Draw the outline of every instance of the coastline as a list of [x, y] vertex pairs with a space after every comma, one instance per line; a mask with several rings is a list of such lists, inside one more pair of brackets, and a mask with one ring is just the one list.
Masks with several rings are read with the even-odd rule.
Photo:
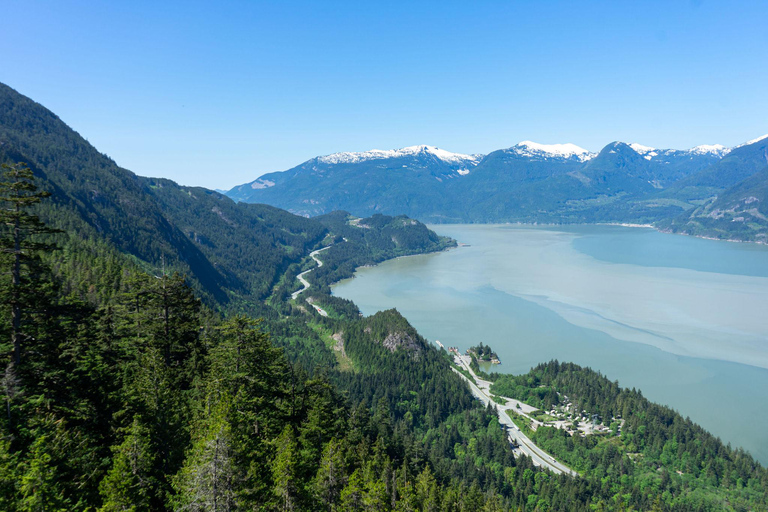
[[477, 222], [455, 223], [430, 223], [426, 224], [432, 231], [436, 226], [455, 225], [476, 225], [499, 226], [543, 227], [582, 226], [612, 226], [634, 228], [654, 229], [657, 232], [666, 234], [687, 236], [702, 239], [715, 241], [761, 245], [768, 245], [768, 241], [746, 240], [731, 238], [727, 239], [675, 231], [665, 228], [661, 228], [653, 224], [645, 223], [617, 222], [575, 222], [571, 223], [565, 222], [527, 222], [518, 221], [514, 222], [493, 222], [483, 223]]
[[459, 248], [466, 245], [457, 241], [456, 245], [446, 247], [440, 250], [412, 254], [397, 256], [393, 258], [388, 258], [373, 264], [360, 265], [353, 270], [353, 274], [349, 277], [344, 278], [330, 284], [331, 294], [333, 294], [333, 289], [335, 286], [348, 280], [354, 279], [358, 270], [366, 268], [373, 268], [385, 262], [398, 260], [400, 259], [433, 254], [437, 254]]
[[[523, 304], [524, 300], [505, 299], [497, 309], [478, 307], [478, 311], [499, 311], [497, 316], [507, 318], [516, 310], [509, 325], [518, 325], [518, 339], [506, 352], [493, 344], [504, 364], [489, 371], [517, 374], [525, 373], [529, 366], [555, 356], [562, 361], [572, 361], [595, 368], [631, 387], [637, 386], [655, 402], [664, 404], [694, 418], [712, 432], [742, 446], [762, 461], [768, 460], [762, 435], [751, 427], [735, 427], [716, 415], [706, 412], [709, 406], [695, 394], [688, 397], [686, 389], [700, 386], [711, 401], [727, 401], [725, 391], [751, 398], [732, 401], [742, 408], [761, 399], [759, 393], [744, 394], [742, 388], [747, 387], [748, 378], [757, 378], [756, 382], [765, 382], [767, 369], [744, 362], [732, 362], [715, 357], [683, 355], [643, 343], [631, 342], [615, 344], [606, 333], [587, 332], [589, 326], [560, 329], [560, 324], [570, 323], [558, 313]], [[476, 343], [461, 344], [461, 340], [480, 340], [491, 343], [497, 336], [493, 330], [484, 331], [475, 326], [471, 332], [458, 331], [461, 339], [456, 339], [456, 332], [435, 329], [444, 321], [450, 321], [454, 311], [474, 311], [461, 295], [467, 288], [457, 283], [455, 274], [440, 273], [442, 282], [457, 286], [456, 301], [451, 294], [445, 305], [432, 306], [443, 290], [426, 288], [422, 306], [417, 303], [409, 310], [407, 303], [398, 304], [389, 292], [381, 294], [388, 307], [396, 307], [422, 335], [430, 339], [439, 339], [447, 345], [458, 345], [462, 350]], [[531, 318], [534, 323], [540, 312], [545, 330], [567, 338], [570, 344], [560, 352], [560, 345], [546, 337], [545, 342], [530, 343], [542, 349], [528, 349], [526, 341], [539, 333], [518, 322]], [[437, 233], [453, 234], [453, 238], [471, 243], [474, 248], [472, 252], [483, 252], [483, 244], [469, 236], [470, 231], [438, 226]], [[367, 271], [360, 274], [362, 285], [349, 285], [360, 289], [370, 287], [373, 283], [396, 286], [399, 281], [376, 278], [382, 274], [375, 271]], [[445, 255], [455, 263], [440, 266], [462, 272], [470, 267], [455, 262], [469, 263], [470, 250]], [[409, 264], [401, 263], [388, 267], [391, 271], [404, 265], [404, 269], [428, 267], [442, 258], [426, 258]], [[650, 232], [605, 228], [606, 232], [623, 233], [625, 237], [658, 239]], [[348, 295], [344, 289], [334, 288], [336, 295], [359, 302], [357, 295]], [[745, 251], [749, 246], [725, 246], [721, 244], [722, 251]], [[692, 241], [664, 237], [672, 244], [691, 245]], [[422, 317], [430, 316], [434, 309], [437, 317], [425, 324]], [[412, 296], [419, 287], [418, 282], [404, 297]], [[527, 366], [523, 369], [511, 369], [522, 360]], [[648, 369], [641, 371], [631, 366], [641, 363]], [[730, 405], [724, 409], [733, 414], [739, 414]], [[364, 314], [371, 314], [377, 310], [366, 307]], [[488, 295], [489, 300], [498, 301], [497, 294]], [[514, 228], [508, 226], [509, 237], [513, 237]], [[498, 235], [503, 240], [504, 225]], [[764, 256], [764, 249], [754, 251]], [[479, 302], [479, 306], [486, 306], [489, 302]], [[519, 230], [520, 236], [526, 236], [524, 230]]]
[[583, 224], [586, 225], [595, 225], [616, 226], [636, 228], [649, 228], [665, 234], [688, 236], [708, 240], [738, 243], [751, 243], [759, 245], [768, 245], [768, 242], [762, 241], [752, 241], [730, 238], [732, 239], [719, 238], [702, 235], [696, 235], [684, 232], [678, 232], [663, 228], [660, 228], [651, 224], [625, 223], [614, 223], [610, 222], [607, 223]]
[[663, 229], [652, 226], [650, 226], [658, 232], [666, 234], [688, 236], [701, 239], [725, 242], [738, 243], [742, 243], [760, 245], [768, 245], [768, 242], [762, 241], [752, 241], [736, 239], [730, 239], [718, 238], [701, 235], [696, 235], [688, 233], [682, 232], [675, 232], [667, 229]]

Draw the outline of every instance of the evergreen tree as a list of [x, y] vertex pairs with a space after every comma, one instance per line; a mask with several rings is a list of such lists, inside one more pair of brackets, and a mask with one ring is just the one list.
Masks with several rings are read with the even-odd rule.
[[192, 446], [174, 484], [177, 494], [173, 501], [175, 510], [199, 512], [228, 512], [236, 509], [237, 488], [239, 483], [238, 474], [232, 442], [230, 425], [228, 419], [230, 405], [227, 399], [220, 401], [208, 414], [200, 431], [193, 439]]
[[314, 481], [314, 493], [315, 497], [324, 510], [330, 511], [339, 498], [341, 491], [345, 486], [347, 481], [342, 446], [336, 439], [332, 439], [325, 447], [320, 462], [319, 468]]
[[290, 425], [286, 425], [279, 437], [275, 439], [275, 455], [271, 465], [273, 492], [278, 501], [279, 509], [285, 511], [300, 510], [300, 483], [298, 479], [299, 466], [298, 448], [293, 430]]
[[437, 483], [428, 465], [427, 464], [421, 474], [417, 477], [415, 489], [418, 502], [422, 511], [427, 512], [436, 512], [440, 510], [440, 506]]
[[11, 443], [4, 439], [0, 439], [0, 510], [5, 510], [10, 511], [15, 509], [17, 501], [17, 491], [16, 486], [19, 478], [18, 471], [18, 453], [11, 452]]
[[9, 267], [10, 289], [5, 291], [4, 302], [10, 305], [11, 343], [13, 354], [12, 359], [17, 366], [21, 363], [23, 334], [22, 329], [22, 310], [25, 304], [25, 298], [35, 293], [27, 278], [31, 273], [28, 267], [33, 261], [35, 251], [50, 250], [52, 245], [33, 240], [34, 235], [56, 232], [43, 224], [38, 217], [28, 210], [50, 194], [44, 191], [38, 191], [33, 173], [25, 163], [16, 164], [2, 164], [2, 177], [0, 183], [0, 224], [3, 228], [0, 240], [0, 251], [5, 257], [3, 267]]
[[157, 494], [157, 482], [152, 473], [155, 463], [155, 455], [151, 445], [149, 430], [137, 415], [127, 431], [124, 441], [114, 449], [112, 465], [109, 471], [100, 484], [100, 491], [103, 501], [100, 512], [113, 512], [124, 511], [139, 512], [151, 510], [152, 497]]
[[34, 432], [34, 440], [28, 450], [25, 459], [20, 465], [18, 510], [26, 512], [68, 511], [77, 506], [68, 495], [77, 488], [77, 482], [67, 481], [65, 469], [67, 462], [66, 457], [72, 457], [76, 462], [77, 456], [73, 453], [67, 453], [72, 447], [70, 435], [66, 430], [62, 420], [49, 416], [41, 418]]
[[354, 512], [363, 510], [365, 494], [365, 484], [363, 478], [359, 469], [353, 472], [349, 479], [347, 484], [341, 492], [341, 497], [340, 510], [346, 512]]

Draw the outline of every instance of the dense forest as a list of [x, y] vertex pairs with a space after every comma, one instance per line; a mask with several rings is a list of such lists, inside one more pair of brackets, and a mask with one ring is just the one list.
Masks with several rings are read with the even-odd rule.
[[[85, 274], [58, 276], [45, 260], [59, 250], [34, 238], [57, 239], [27, 208], [44, 197], [36, 192], [31, 172], [22, 165], [7, 166], [0, 197], [12, 207], [3, 210], [3, 242], [3, 314], [2, 339], [12, 341], [1, 348], [9, 357], [1, 379], [6, 403], [0, 459], [0, 497], [4, 510], [151, 510], [168, 509], [223, 510], [260, 508], [269, 510], [388, 509], [500, 510], [529, 499], [522, 489], [538, 489], [530, 463], [515, 461], [492, 412], [476, 407], [459, 379], [445, 369], [444, 360], [394, 311], [351, 322], [331, 319], [326, 327], [346, 329], [344, 349], [354, 369], [340, 372], [333, 363], [324, 366], [321, 346], [308, 357], [312, 371], [284, 356], [255, 321], [243, 315], [222, 316], [203, 305], [179, 274], [148, 275], [124, 259], [119, 289], [88, 296], [64, 291], [64, 280], [75, 290], [92, 290], [98, 283], [78, 282]], [[555, 486], [546, 487], [549, 499], [556, 500]], [[531, 478], [527, 485], [514, 485], [515, 479]]]
[[[581, 368], [550, 363], [510, 384], [546, 392], [527, 399], [556, 402], [560, 392], [604, 417], [622, 415], [628, 427], [616, 439], [564, 439], [543, 431], [537, 441], [581, 470], [583, 479], [539, 471], [527, 457], [515, 458], [493, 410], [478, 405], [459, 376], [451, 371], [448, 355], [428, 344], [396, 310], [363, 318], [353, 303], [328, 295], [328, 285], [362, 265], [397, 256], [444, 249], [452, 244], [410, 218], [377, 216], [358, 220], [343, 212], [308, 220], [264, 205], [239, 205], [215, 192], [135, 176], [96, 151], [47, 110], [12, 91], [0, 88], [0, 158], [5, 164], [0, 182], [0, 346], [5, 410], [0, 420], [0, 509], [12, 511], [53, 510], [610, 510], [766, 510], [767, 472], [747, 454], [729, 447], [678, 415]], [[295, 275], [313, 265], [308, 252], [324, 246], [323, 266], [308, 274], [314, 288], [293, 302], [288, 292], [299, 288]], [[330, 314], [327, 318], [304, 306], [307, 297], [323, 302]]]

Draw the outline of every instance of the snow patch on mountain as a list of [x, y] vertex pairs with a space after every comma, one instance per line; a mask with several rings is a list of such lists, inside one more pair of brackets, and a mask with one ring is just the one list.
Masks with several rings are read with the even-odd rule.
[[710, 154], [716, 156], [722, 157], [729, 153], [731, 149], [719, 144], [715, 144], [713, 145], [700, 145], [687, 150], [687, 152], [697, 154]]
[[570, 143], [560, 144], [541, 144], [530, 141], [523, 141], [509, 149], [520, 156], [533, 157], [558, 158], [568, 159], [571, 158], [576, 158], [580, 161], [587, 161], [596, 156], [596, 154], [592, 153], [585, 149]]
[[483, 155], [469, 155], [454, 153], [431, 146], [423, 145], [417, 145], [394, 150], [380, 150], [376, 149], [363, 152], [342, 152], [316, 158], [319, 162], [329, 164], [356, 163], [372, 160], [397, 158], [427, 154], [435, 157], [447, 163], [453, 164], [470, 165], [474, 166], [481, 160]]
[[644, 158], [649, 161], [658, 156], [669, 157], [678, 154], [686, 154], [711, 155], [721, 157], [727, 154], [731, 149], [718, 144], [712, 145], [700, 145], [687, 150], [666, 149], [666, 150], [659, 149], [635, 143], [631, 143], [627, 145]]
[[637, 143], [630, 143], [629, 146], [631, 148], [636, 152], [641, 155], [645, 155], [656, 156], [658, 155], [656, 148], [651, 147], [642, 145]]
[[740, 146], [735, 146], [738, 148], [756, 143], [768, 138], [768, 134], [759, 137], [751, 140], [739, 145]]
[[263, 189], [271, 187], [275, 185], [275, 182], [274, 182], [270, 180], [262, 179], [258, 179], [253, 182], [250, 185], [252, 189]]

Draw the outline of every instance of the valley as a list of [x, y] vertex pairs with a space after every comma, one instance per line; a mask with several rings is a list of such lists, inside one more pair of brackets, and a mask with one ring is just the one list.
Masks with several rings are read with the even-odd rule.
[[[535, 431], [519, 420], [513, 438], [530, 452], [516, 452], [495, 411], [480, 405], [446, 356], [419, 334], [431, 332], [416, 314], [344, 299], [330, 287], [357, 274], [488, 250], [478, 241], [439, 234], [417, 220], [399, 214], [362, 217], [340, 210], [307, 219], [269, 205], [237, 203], [214, 191], [132, 174], [98, 151], [47, 109], [5, 86], [0, 86], [0, 159], [5, 165], [0, 197], [6, 204], [17, 200], [7, 190], [48, 191], [20, 208], [29, 231], [1, 230], [2, 247], [22, 246], [20, 251], [3, 252], [2, 263], [9, 270], [18, 258], [20, 279], [0, 279], [3, 313], [8, 320], [0, 326], [4, 351], [10, 362], [2, 371], [7, 413], [0, 420], [0, 508], [8, 511], [38, 509], [166, 510], [228, 508], [278, 510], [361, 509], [363, 503], [380, 510], [513, 510], [521, 507], [572, 511], [610, 508], [663, 509], [765, 508], [768, 473], [750, 454], [728, 446], [688, 419], [588, 369], [538, 352], [539, 365], [528, 364], [522, 355], [548, 343], [518, 344], [510, 354], [493, 342], [505, 374], [494, 374], [494, 384], [511, 386], [499, 395], [552, 413], [571, 405], [587, 417], [624, 419], [620, 435], [571, 435], [538, 419]], [[415, 301], [461, 317], [445, 303], [473, 291], [450, 292], [463, 278], [438, 271], [439, 292], [420, 285]], [[465, 159], [418, 147], [397, 158], [429, 153], [452, 162], [437, 178], [447, 179], [451, 172], [470, 177]], [[468, 280], [512, 275], [490, 265], [451, 265]], [[477, 308], [464, 339], [484, 339], [492, 309]], [[599, 334], [583, 332], [577, 352], [559, 347], [556, 355], [578, 360], [587, 342], [607, 343]], [[494, 310], [535, 318], [522, 299], [515, 307]], [[399, 281], [390, 277], [385, 284], [368, 291], [390, 293]], [[506, 261], [518, 252], [500, 247]], [[45, 224], [58, 231], [36, 231]]]
[[0, 100], [0, 512], [768, 512], [768, 151], [765, 50], [767, 2], [402, 2], [312, 1], [158, 2], [4, 2]]

